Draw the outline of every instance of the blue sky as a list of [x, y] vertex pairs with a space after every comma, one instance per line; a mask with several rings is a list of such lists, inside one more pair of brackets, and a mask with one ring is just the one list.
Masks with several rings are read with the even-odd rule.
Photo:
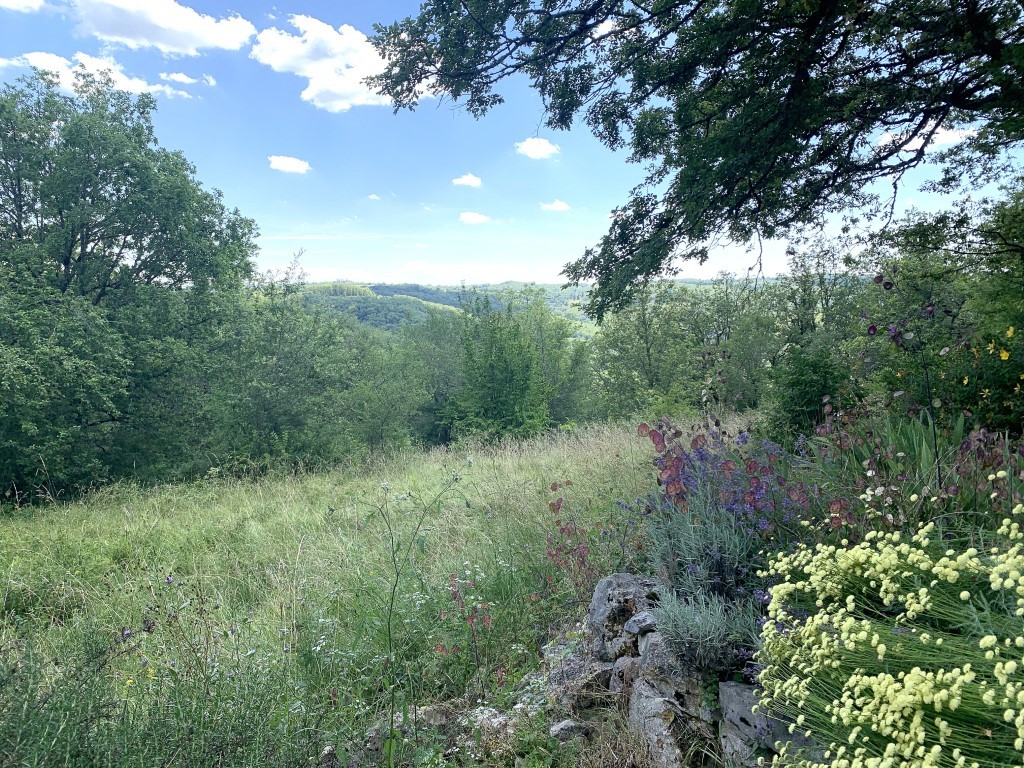
[[[381, 65], [366, 37], [375, 22], [388, 22], [416, 13], [419, 0], [295, 0], [273, 3], [232, 0], [0, 0], [0, 81], [12, 80], [34, 66], [56, 71], [69, 83], [71, 67], [111, 68], [119, 87], [157, 97], [156, 132], [161, 145], [182, 151], [194, 163], [202, 184], [222, 190], [227, 203], [257, 221], [261, 231], [259, 264], [262, 269], [282, 269], [302, 250], [301, 266], [310, 279], [456, 284], [524, 280], [560, 283], [559, 271], [606, 231], [609, 213], [643, 177], [643, 169], [599, 144], [584, 126], [559, 134], [544, 128], [540, 101], [523, 81], [510, 80], [502, 89], [506, 102], [478, 121], [452, 103], [428, 98], [416, 111], [398, 113], [360, 82]], [[706, 266], [684, 265], [683, 276], [709, 277], [721, 270], [745, 273], [754, 258], [740, 248], [720, 250]], [[768, 275], [786, 269], [782, 245], [767, 246], [763, 267]]]

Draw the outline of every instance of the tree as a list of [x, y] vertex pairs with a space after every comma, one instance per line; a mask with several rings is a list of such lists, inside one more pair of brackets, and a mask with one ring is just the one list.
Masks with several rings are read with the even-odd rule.
[[610, 416], [634, 415], [648, 409], [669, 410], [675, 415], [679, 405], [693, 407], [697, 400], [701, 340], [694, 335], [693, 318], [694, 298], [688, 290], [668, 282], [660, 282], [640, 290], [629, 305], [605, 320], [593, 341], [596, 375], [603, 409]]
[[503, 100], [494, 90], [499, 80], [516, 73], [526, 74], [544, 101], [548, 126], [567, 130], [581, 112], [593, 133], [610, 148], [630, 147], [633, 160], [649, 164], [649, 177], [616, 213], [607, 235], [564, 272], [573, 281], [597, 278], [590, 309], [598, 316], [625, 303], [640, 282], [670, 267], [673, 257], [706, 259], [710, 244], [723, 236], [737, 242], [781, 235], [819, 221], [828, 213], [870, 202], [865, 186], [880, 179], [896, 187], [903, 174], [925, 161], [927, 148], [943, 130], [976, 132], [943, 157], [947, 186], [966, 172], [987, 173], [1024, 138], [1024, 8], [1014, 0], [810, 0], [802, 2], [747, 0], [426, 0], [418, 16], [378, 28], [374, 43], [388, 66], [371, 84], [394, 100], [395, 109], [412, 108], [425, 93], [451, 96], [477, 117]]
[[0, 490], [44, 488], [49, 492], [87, 486], [124, 473], [159, 478], [188, 462], [175, 449], [196, 445], [204, 394], [219, 333], [241, 300], [254, 249], [255, 223], [224, 206], [219, 193], [205, 190], [196, 179], [194, 169], [181, 154], [158, 148], [152, 126], [153, 98], [115, 91], [110, 80], [80, 74], [73, 94], [62, 93], [49, 75], [38, 73], [0, 88], [0, 378]]
[[477, 433], [489, 436], [525, 436], [541, 431], [549, 425], [548, 390], [545, 382], [535, 341], [509, 308], [494, 311], [486, 298], [478, 297], [465, 320], [464, 331], [464, 383], [456, 398], [454, 409], [457, 419], [453, 432]]

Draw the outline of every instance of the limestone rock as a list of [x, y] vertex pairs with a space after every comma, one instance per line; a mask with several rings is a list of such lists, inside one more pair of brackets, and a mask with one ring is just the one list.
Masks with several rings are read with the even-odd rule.
[[722, 749], [726, 757], [735, 763], [750, 766], [756, 765], [758, 757], [774, 752], [776, 743], [789, 741], [796, 747], [815, 751], [815, 744], [798, 733], [790, 735], [787, 723], [768, 717], [761, 712], [754, 713], [753, 709], [759, 700], [754, 686], [735, 682], [724, 682], [719, 685], [719, 697], [722, 719], [720, 734]]
[[648, 610], [644, 610], [630, 618], [624, 625], [624, 630], [630, 634], [640, 635], [655, 631], [657, 627], [656, 619], [653, 613]]
[[683, 756], [679, 742], [680, 730], [676, 723], [683, 715], [674, 701], [665, 697], [646, 680], [640, 679], [635, 684], [629, 699], [628, 720], [629, 728], [646, 742], [655, 763], [660, 768], [680, 768], [684, 765]]
[[340, 760], [333, 745], [329, 745], [324, 747], [319, 756], [317, 762], [318, 768], [340, 768]]
[[636, 634], [624, 633], [624, 625], [635, 616], [654, 607], [658, 602], [657, 581], [627, 573], [617, 573], [603, 579], [596, 586], [588, 612], [588, 627], [592, 640], [593, 656], [602, 661], [610, 662], [620, 657], [637, 655]]
[[684, 671], [675, 657], [668, 648], [662, 634], [657, 631], [640, 636], [640, 654], [636, 676], [645, 680], [663, 696], [673, 699], [678, 702], [683, 712], [690, 717], [706, 722], [712, 722], [718, 718], [718, 703], [713, 694], [713, 681], [700, 679]]
[[571, 719], [566, 719], [551, 727], [549, 731], [550, 736], [561, 742], [566, 742], [576, 737], [587, 735], [589, 730], [586, 725]]
[[563, 642], [545, 647], [544, 653], [548, 679], [548, 693], [550, 701], [558, 706], [572, 710], [580, 710], [596, 705], [607, 696], [612, 673], [613, 664], [609, 662], [595, 661], [579, 643]]
[[620, 693], [628, 696], [630, 692], [637, 675], [639, 663], [638, 659], [634, 657], [621, 657], [614, 662], [611, 674], [609, 685], [609, 690], [614, 693]]

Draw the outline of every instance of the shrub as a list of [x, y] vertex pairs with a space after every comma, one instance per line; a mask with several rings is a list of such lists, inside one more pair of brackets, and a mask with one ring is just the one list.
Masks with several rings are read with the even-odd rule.
[[851, 768], [882, 766], [894, 768], [964, 767], [1019, 765], [1024, 751], [1024, 666], [1020, 663], [1024, 641], [1024, 537], [1019, 520], [1024, 510], [1020, 503], [992, 536], [976, 535], [976, 547], [967, 541], [952, 543], [933, 522], [921, 527], [909, 540], [898, 532], [869, 533], [860, 544], [799, 546], [791, 554], [778, 553], [766, 574], [781, 581], [772, 588], [769, 618], [762, 632], [762, 700], [771, 714], [788, 718], [823, 750], [785, 753], [775, 763], [809, 767]]

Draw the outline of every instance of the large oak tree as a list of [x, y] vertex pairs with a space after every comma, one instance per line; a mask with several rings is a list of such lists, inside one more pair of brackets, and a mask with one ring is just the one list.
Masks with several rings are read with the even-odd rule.
[[620, 305], [644, 279], [668, 268], [675, 257], [705, 259], [713, 242], [779, 236], [818, 222], [827, 214], [872, 202], [865, 188], [878, 180], [897, 186], [904, 173], [926, 161], [926, 150], [943, 131], [963, 130], [968, 140], [941, 158], [950, 186], [965, 175], [988, 173], [1024, 135], [1024, 6], [1013, 0], [477, 0], [425, 0], [419, 15], [378, 29], [374, 42], [389, 64], [373, 85], [393, 99], [396, 109], [412, 108], [426, 92], [452, 97], [478, 116], [503, 100], [494, 88], [505, 76], [526, 75], [544, 100], [548, 126], [567, 130], [580, 115], [606, 146], [630, 148], [634, 160], [649, 165], [649, 177], [619, 210], [602, 242], [565, 270], [572, 281], [597, 279], [591, 308], [599, 314]]

